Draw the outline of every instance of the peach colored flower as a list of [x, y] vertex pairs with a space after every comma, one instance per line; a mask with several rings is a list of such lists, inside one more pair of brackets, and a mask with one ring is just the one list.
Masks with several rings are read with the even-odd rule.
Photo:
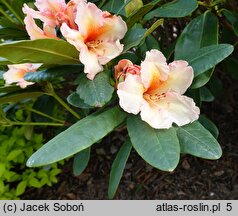
[[103, 70], [103, 65], [107, 64], [110, 60], [118, 56], [123, 50], [123, 45], [119, 42], [124, 36], [127, 30], [126, 24], [121, 17], [109, 14], [111, 13], [101, 11], [95, 4], [91, 3], [80, 2], [77, 8], [76, 18], [75, 21], [78, 27], [78, 31], [73, 29], [65, 23], [62, 24], [61, 30], [62, 34], [66, 39], [70, 43], [76, 47], [79, 52], [80, 50], [79, 59], [85, 65], [84, 71], [89, 79], [94, 79], [95, 75]]
[[[76, 8], [78, 3], [85, 0], [71, 0], [67, 5], [64, 0], [36, 0], [35, 5], [39, 12], [31, 8], [26, 4], [24, 4], [23, 11], [27, 16], [25, 17], [24, 21], [26, 25], [26, 29], [29, 35], [32, 40], [36, 39], [45, 38], [53, 38], [57, 39], [56, 32], [55, 28], [62, 25], [62, 23], [67, 23], [72, 29], [77, 29], [77, 25], [75, 24]], [[33, 19], [40, 19], [43, 23], [43, 30], [38, 27]]]
[[136, 114], [140, 113], [142, 120], [148, 123], [152, 128], [161, 129], [170, 128], [174, 122], [179, 126], [185, 125], [198, 119], [200, 111], [191, 98], [182, 95], [192, 83], [193, 77], [193, 70], [186, 61], [174, 61], [168, 65], [165, 58], [161, 52], [157, 50], [152, 50], [146, 53], [146, 57], [141, 66], [140, 74], [127, 74], [124, 82], [119, 83], [117, 92], [119, 97], [119, 104], [126, 112]]
[[17, 83], [16, 85], [20, 86], [21, 88], [25, 88], [29, 85], [35, 84], [32, 82], [28, 82], [24, 80], [24, 75], [28, 72], [34, 72], [43, 64], [33, 64], [25, 63], [27, 64], [22, 64], [8, 65], [9, 70], [3, 74], [3, 77], [7, 85], [8, 84]]
[[38, 27], [35, 22], [33, 18], [29, 15], [27, 15], [24, 20], [24, 24], [25, 22], [27, 32], [30, 37], [31, 40], [40, 39], [44, 39], [49, 38], [60, 39], [56, 36], [56, 32], [55, 28], [48, 25], [43, 24], [43, 30]]

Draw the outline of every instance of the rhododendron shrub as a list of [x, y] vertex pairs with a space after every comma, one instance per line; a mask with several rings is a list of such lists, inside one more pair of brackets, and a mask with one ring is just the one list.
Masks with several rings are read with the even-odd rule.
[[[110, 199], [114, 196], [132, 148], [150, 165], [164, 171], [173, 171], [178, 165], [181, 153], [212, 160], [219, 159], [222, 154], [221, 148], [217, 141], [218, 134], [216, 126], [201, 112], [203, 103], [213, 100], [214, 80], [218, 80], [215, 71], [216, 65], [228, 57], [228, 61], [237, 57], [232, 45], [237, 35], [237, 13], [230, 11], [230, 5], [220, 1], [209, 1], [205, 3], [195, 0], [176, 0], [171, 2], [156, 0], [150, 2], [139, 0], [126, 1], [122, 0], [115, 1], [57, 0], [37, 0], [24, 3], [13, 1], [11, 7], [7, 4], [5, 6], [9, 13], [4, 14], [6, 20], [0, 24], [9, 32], [5, 34], [1, 33], [0, 53], [2, 69], [1, 78], [5, 82], [0, 88], [0, 123], [5, 126], [30, 124], [35, 127], [48, 126], [63, 127], [62, 132], [51, 139], [28, 159], [27, 165], [31, 167], [47, 165], [72, 156], [74, 157], [73, 172], [79, 176], [86, 167], [90, 158], [90, 148], [114, 130], [126, 132], [111, 169], [108, 194]], [[29, 110], [49, 118], [49, 122], [43, 122], [28, 118], [28, 123], [16, 121], [8, 111], [14, 107], [18, 109], [29, 103], [40, 104], [45, 94], [64, 107], [66, 115], [57, 119], [45, 113], [50, 103], [40, 110]], [[229, 25], [232, 37], [228, 40], [226, 34], [219, 35], [219, 32], [226, 32]], [[177, 27], [174, 18], [180, 19], [184, 26]], [[224, 23], [219, 23], [218, 17], [222, 17]]]

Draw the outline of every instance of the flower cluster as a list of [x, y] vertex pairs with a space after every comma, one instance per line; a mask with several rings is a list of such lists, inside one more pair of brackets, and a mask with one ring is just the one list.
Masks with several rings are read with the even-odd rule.
[[[61, 33], [68, 42], [74, 46], [80, 52], [79, 57], [80, 61], [84, 64], [85, 68], [84, 71], [89, 79], [94, 79], [95, 75], [103, 70], [103, 65], [107, 64], [112, 59], [118, 56], [123, 51], [123, 45], [119, 42], [124, 36], [127, 30], [126, 24], [120, 16], [111, 15], [109, 12], [100, 10], [95, 4], [87, 2], [83, 0], [70, 0], [67, 5], [64, 0], [58, 0], [54, 1], [48, 0], [36, 0], [35, 5], [39, 11], [36, 11], [30, 8], [25, 4], [24, 5], [23, 11], [26, 15], [25, 22], [27, 31], [31, 38], [31, 39], [48, 38], [57, 38], [56, 27], [59, 27]], [[40, 19], [43, 23], [43, 30], [38, 27], [33, 19]]]
[[170, 128], [174, 122], [175, 123], [180, 126], [184, 125], [197, 120], [200, 112], [191, 98], [182, 95], [192, 83], [193, 77], [193, 70], [186, 61], [175, 61], [169, 64], [166, 63], [166, 59], [160, 51], [156, 50], [152, 50], [146, 53], [146, 58], [141, 64], [141, 66], [134, 65], [128, 60], [121, 60], [115, 68], [115, 73], [117, 77], [123, 76], [124, 80], [118, 84], [118, 88], [117, 92], [120, 100], [119, 101], [120, 105], [126, 112], [136, 114], [140, 113], [142, 119], [152, 127], [158, 129]]
[[[167, 64], [166, 59], [160, 51], [156, 50], [152, 50], [146, 53], [146, 57], [140, 66], [134, 64], [130, 61], [125, 59], [120, 61], [114, 68], [117, 82], [117, 93], [119, 97], [119, 104], [126, 112], [134, 114], [140, 113], [142, 119], [152, 127], [158, 129], [169, 128], [174, 123], [181, 126], [197, 120], [200, 112], [192, 99], [183, 95], [192, 82], [193, 78], [193, 68], [185, 61], [177, 61]], [[58, 39], [60, 34], [79, 51], [79, 59], [84, 65], [84, 71], [89, 79], [93, 80], [97, 73], [103, 71], [103, 65], [107, 64], [110, 60], [120, 55], [123, 50], [123, 45], [119, 41], [125, 36], [127, 29], [126, 24], [120, 16], [113, 15], [106, 11], [102, 11], [94, 3], [88, 3], [84, 0], [71, 0], [66, 4], [64, 0], [36, 0], [35, 4], [37, 11], [24, 4], [23, 11], [26, 15], [25, 19], [26, 29], [31, 39], [49, 38]], [[16, 82], [20, 87], [24, 88], [28, 85], [34, 84], [24, 80], [24, 74], [27, 72], [34, 72], [41, 66], [38, 64], [21, 64], [9, 66], [9, 71], [4, 74], [7, 85]], [[35, 22], [35, 18], [43, 22], [43, 29], [39, 28]], [[60, 32], [57, 33], [57, 28]]]

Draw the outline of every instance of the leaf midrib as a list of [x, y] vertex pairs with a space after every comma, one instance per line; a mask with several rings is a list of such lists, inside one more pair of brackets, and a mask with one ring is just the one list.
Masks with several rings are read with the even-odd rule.
[[[193, 62], [201, 58], [204, 58], [205, 56], [210, 54], [214, 52], [219, 52], [220, 50], [227, 49], [230, 47], [228, 46], [221, 46], [223, 47], [219, 47], [216, 49], [209, 50], [206, 52], [202, 52], [204, 53], [192, 59], [188, 59], [188, 60], [190, 63], [191, 65], [192, 63]], [[218, 45], [211, 45], [215, 47], [216, 46]], [[228, 53], [224, 53], [224, 55], [226, 54]], [[199, 49], [201, 50], [204, 48]]]
[[63, 54], [58, 53], [60, 52], [55, 52], [48, 50], [46, 50], [38, 48], [33, 47], [29, 47], [18, 45], [19, 46], [13, 45], [8, 44], [7, 46], [6, 44], [6, 47], [11, 46], [9, 47], [16, 48], [20, 48], [28, 50], [32, 50], [41, 52], [46, 53], [52, 54], [58, 56], [64, 57], [64, 58], [73, 60], [79, 62], [79, 60], [70, 56]]
[[207, 149], [202, 146], [203, 147], [201, 147], [204, 151], [209, 152], [208, 150], [211, 150], [209, 151], [212, 153], [209, 153], [217, 158], [217, 155], [213, 153], [215, 151], [211, 151], [212, 150], [210, 146], [206, 143], [202, 141], [192, 134], [186, 130], [181, 127], [179, 128], [184, 131], [186, 131], [184, 132], [191, 136], [195, 139], [200, 142], [206, 146], [207, 146]]

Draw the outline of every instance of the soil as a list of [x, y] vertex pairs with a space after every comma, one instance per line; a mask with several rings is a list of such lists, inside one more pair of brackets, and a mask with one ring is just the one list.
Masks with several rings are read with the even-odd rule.
[[[182, 155], [179, 165], [173, 173], [163, 172], [153, 168], [141, 159], [136, 152], [132, 151], [125, 170], [118, 190], [115, 199], [143, 199], [141, 200], [160, 199], [166, 200], [175, 199], [238, 199], [238, 102], [238, 81], [226, 78], [222, 95], [212, 103], [206, 103], [201, 110], [218, 126], [220, 132], [219, 141], [223, 150], [223, 156], [218, 160], [214, 161], [201, 159], [187, 155]], [[21, 199], [83, 199], [87, 200], [96, 199], [108, 199], [107, 191], [110, 168], [118, 148], [124, 138], [121, 132], [115, 132], [104, 139], [102, 143], [93, 146], [90, 162], [85, 172], [76, 178], [72, 173], [72, 159], [62, 167], [62, 173], [58, 176], [59, 182], [51, 187], [44, 187], [40, 189], [29, 189]]]

